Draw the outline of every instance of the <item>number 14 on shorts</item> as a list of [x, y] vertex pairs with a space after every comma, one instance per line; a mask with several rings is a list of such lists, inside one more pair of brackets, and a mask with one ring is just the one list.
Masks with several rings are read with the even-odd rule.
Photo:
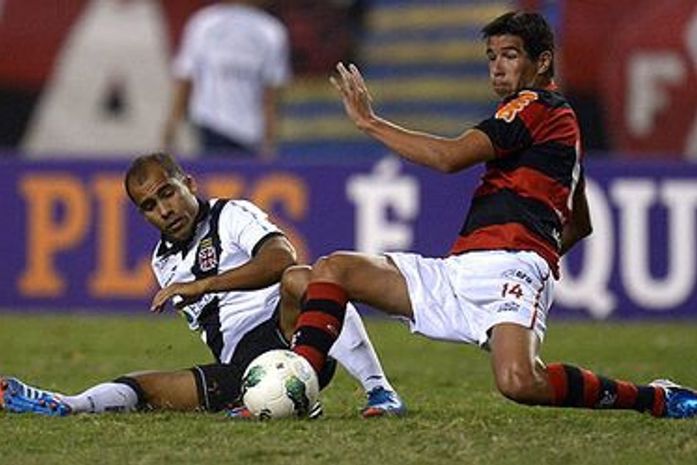
[[517, 299], [521, 299], [523, 296], [523, 291], [520, 283], [512, 283], [508, 282], [503, 284], [501, 293], [501, 297], [513, 296]]

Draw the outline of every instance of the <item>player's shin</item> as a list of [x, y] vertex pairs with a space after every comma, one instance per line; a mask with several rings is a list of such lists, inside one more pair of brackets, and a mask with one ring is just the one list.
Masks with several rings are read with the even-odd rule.
[[554, 392], [554, 405], [562, 407], [573, 407], [595, 409], [629, 409], [641, 412], [649, 412], [655, 416], [662, 416], [665, 408], [664, 390], [658, 387], [649, 385], [638, 385], [624, 381], [606, 378], [584, 369], [564, 364], [549, 364], [547, 368], [548, 377]]
[[74, 396], [61, 396], [61, 400], [71, 407], [73, 413], [90, 413], [123, 412], [132, 411], [136, 409], [139, 403], [139, 396], [131, 383], [125, 383], [124, 380], [129, 379], [124, 377], [118, 379], [113, 382], [104, 383], [94, 386], [79, 394]]
[[350, 302], [346, 308], [344, 323], [341, 333], [329, 352], [329, 355], [337, 360], [355, 379], [359, 381], [365, 390], [367, 392], [379, 386], [389, 390], [393, 389], [386, 377], [377, 355], [368, 336], [360, 316], [354, 306]]
[[291, 343], [292, 350], [307, 359], [318, 374], [322, 370], [329, 351], [341, 332], [348, 298], [345, 290], [337, 284], [329, 282], [313, 282], [308, 285], [305, 297], [301, 307], [301, 313], [298, 319]]

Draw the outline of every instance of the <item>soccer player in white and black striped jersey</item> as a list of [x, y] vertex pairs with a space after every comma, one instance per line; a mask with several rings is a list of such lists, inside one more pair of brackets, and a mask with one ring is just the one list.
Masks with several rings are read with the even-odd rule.
[[[239, 399], [242, 374], [250, 361], [265, 351], [286, 348], [297, 317], [301, 295], [310, 277], [310, 267], [296, 266], [296, 250], [280, 229], [269, 221], [265, 213], [248, 201], [219, 199], [203, 200], [197, 197], [197, 184], [167, 153], [155, 153], [136, 158], [127, 171], [124, 182], [127, 193], [145, 219], [159, 230], [162, 236], [153, 253], [152, 268], [162, 289], [154, 296], [150, 309], [154, 312], [162, 312], [169, 301], [184, 315], [191, 329], [199, 332], [212, 353], [216, 362], [178, 371], [154, 371], [133, 373], [90, 388], [78, 395], [70, 396], [37, 389], [14, 378], [0, 378], [0, 406], [9, 411], [62, 415], [84, 412], [129, 411], [146, 409], [195, 410], [217, 411], [234, 408], [232, 416], [246, 416], [248, 412], [236, 405]], [[405, 412], [404, 404], [388, 382], [356, 309], [350, 306], [344, 328], [329, 353], [361, 383], [367, 393], [368, 403], [362, 411], [363, 416], [400, 415]], [[331, 363], [319, 374], [320, 386], [325, 386], [333, 375], [335, 366]]]

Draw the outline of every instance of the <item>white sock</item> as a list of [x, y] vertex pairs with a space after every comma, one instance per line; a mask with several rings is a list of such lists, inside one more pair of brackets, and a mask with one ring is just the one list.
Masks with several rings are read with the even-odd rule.
[[347, 307], [342, 331], [330, 350], [329, 355], [336, 359], [351, 375], [360, 382], [366, 392], [376, 387], [381, 386], [389, 390], [394, 390], [385, 375], [379, 360], [366, 331], [362, 321], [355, 307], [350, 302]]
[[108, 382], [97, 385], [88, 389], [82, 393], [74, 396], [56, 395], [71, 408], [73, 413], [96, 413], [134, 411], [138, 402], [138, 397], [135, 391], [128, 385], [121, 383]]

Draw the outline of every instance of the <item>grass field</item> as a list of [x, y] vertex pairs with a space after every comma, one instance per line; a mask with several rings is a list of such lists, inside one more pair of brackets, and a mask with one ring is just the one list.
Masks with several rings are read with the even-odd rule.
[[[325, 416], [320, 421], [232, 422], [220, 415], [166, 413], [94, 415], [54, 418], [0, 413], [0, 461], [3, 465], [36, 464], [334, 464], [592, 464], [697, 464], [697, 420], [666, 421], [630, 412], [598, 412], [522, 407], [502, 399], [493, 388], [487, 355], [472, 347], [439, 343], [412, 336], [399, 324], [371, 319], [368, 329], [390, 376], [411, 409], [406, 419], [361, 420], [357, 413], [363, 402], [362, 392], [342, 370], [324, 393]], [[210, 360], [204, 347], [179, 319], [150, 317], [24, 316], [0, 314], [0, 373], [16, 375], [43, 387], [75, 392], [91, 384], [142, 368], [174, 369]], [[564, 323], [552, 322], [543, 353], [545, 360], [573, 362], [613, 376], [646, 382], [658, 375], [697, 385], [697, 323], [654, 324]]]

